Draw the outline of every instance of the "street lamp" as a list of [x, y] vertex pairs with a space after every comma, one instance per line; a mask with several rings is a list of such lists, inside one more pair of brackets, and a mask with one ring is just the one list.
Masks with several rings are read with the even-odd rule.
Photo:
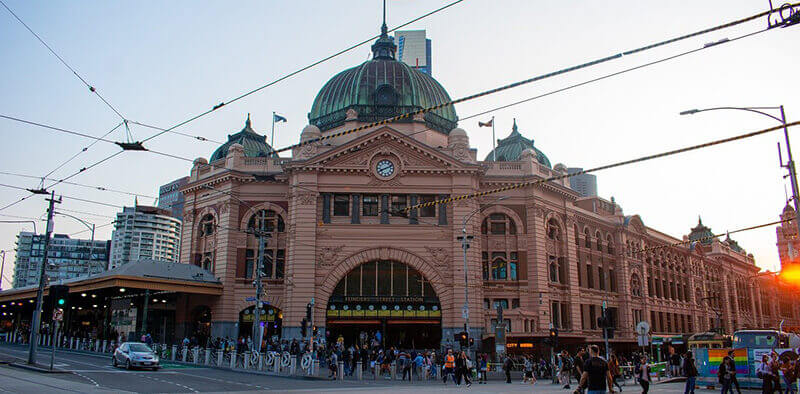
[[[463, 252], [463, 263], [465, 287], [464, 288], [464, 304], [462, 312], [464, 319], [464, 323], [465, 331], [469, 338], [469, 316], [468, 293], [468, 286], [469, 288], [468, 280], [467, 257], [467, 250], [470, 246], [469, 243], [474, 237], [471, 235], [467, 235], [466, 226], [468, 221], [476, 214], [488, 206], [481, 207], [480, 206], [466, 215], [462, 222], [462, 229], [461, 231], [462, 235], [456, 238], [461, 241]], [[494, 203], [507, 199], [509, 196], [501, 196], [494, 201]]]
[[[788, 161], [785, 166], [781, 159], [781, 166], [787, 169], [789, 172], [793, 194], [793, 199], [794, 203], [796, 224], [800, 233], [800, 220], [797, 219], [800, 214], [800, 203], [798, 200], [798, 184], [796, 171], [791, 151], [785, 114], [783, 105], [775, 107], [733, 107], [727, 106], [702, 109], [692, 109], [680, 112], [680, 115], [692, 115], [701, 112], [716, 110], [738, 110], [756, 113], [766, 116], [780, 122], [783, 126], [784, 135], [788, 157]], [[781, 118], [779, 118], [761, 110], [780, 110]]]
[[[72, 218], [76, 220], [88, 228], [91, 232], [91, 239], [89, 255], [89, 260], [88, 258], [90, 264], [95, 263], [93, 258], [94, 254], [95, 243], [94, 245], [95, 237], [95, 224], [91, 223], [79, 218], [69, 214], [66, 214], [62, 212], [56, 211], [55, 214]], [[88, 273], [91, 274], [91, 272]]]

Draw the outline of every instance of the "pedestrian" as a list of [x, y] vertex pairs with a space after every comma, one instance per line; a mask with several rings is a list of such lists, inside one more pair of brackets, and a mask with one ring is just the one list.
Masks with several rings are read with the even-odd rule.
[[730, 391], [733, 394], [732, 385], [732, 381], [733, 371], [735, 370], [735, 366], [732, 359], [726, 356], [720, 364], [718, 371], [718, 380], [721, 386], [721, 394], [726, 394]]
[[448, 349], [444, 359], [444, 366], [442, 375], [443, 377], [443, 382], [446, 386], [448, 376], [451, 376], [454, 383], [457, 383], [454, 375], [455, 363], [455, 357], [452, 349]]
[[330, 379], [335, 380], [339, 378], [338, 373], [338, 360], [336, 352], [331, 352], [329, 359], [329, 367], [330, 373], [328, 377]]
[[670, 347], [671, 352], [670, 359], [670, 371], [671, 377], [676, 377], [680, 376], [680, 367], [681, 359], [680, 355], [676, 352], [674, 348]]
[[730, 364], [732, 365], [731, 376], [731, 391], [732, 393], [732, 388], [735, 386], [738, 394], [742, 394], [741, 391], [736, 375], [735, 359], [733, 350], [732, 350], [728, 352], [728, 356], [727, 356], [730, 360]]
[[649, 388], [651, 381], [650, 372], [650, 368], [648, 364], [648, 359], [646, 355], [643, 355], [640, 360], [637, 369], [636, 368], [637, 380], [642, 388], [642, 394], [648, 394]]
[[524, 371], [522, 380], [521, 384], [526, 384], [532, 375], [532, 364], [529, 359], [528, 357], [523, 357], [523, 365]]
[[787, 356], [781, 365], [781, 371], [783, 375], [784, 382], [786, 385], [786, 394], [797, 394], [796, 384], [796, 380], [797, 380], [795, 364]]
[[564, 389], [570, 389], [570, 375], [573, 367], [572, 365], [573, 361], [566, 349], [562, 351], [559, 357], [559, 379]]
[[470, 365], [470, 361], [467, 357], [465, 352], [462, 351], [458, 356], [456, 360], [456, 375], [457, 385], [460, 385], [462, 378], [467, 387], [470, 387], [472, 383], [469, 375]]
[[612, 382], [615, 386], [619, 388], [620, 392], [622, 391], [622, 387], [619, 382], [621, 378], [620, 364], [616, 354], [611, 354], [609, 360], [608, 365], [612, 378]]
[[487, 382], [488, 363], [486, 354], [484, 354], [480, 357], [479, 362], [479, 384], [486, 384]]
[[698, 374], [698, 371], [696, 367], [695, 361], [691, 352], [687, 352], [683, 361], [684, 374], [687, 378], [685, 386], [684, 394], [694, 394], [695, 392], [696, 378]]
[[774, 380], [770, 366], [770, 361], [768, 355], [764, 354], [762, 357], [761, 362], [756, 370], [756, 374], [758, 378], [762, 380], [762, 394], [773, 394], [774, 392], [773, 380]]
[[589, 348], [589, 357], [581, 369], [582, 371], [581, 378], [578, 389], [587, 388], [587, 394], [605, 394], [608, 389], [608, 393], [613, 393], [613, 387], [612, 376], [606, 361], [599, 357], [599, 349], [597, 345], [591, 345]]
[[511, 384], [512, 383], [511, 378], [511, 371], [513, 368], [513, 362], [510, 357], [511, 356], [506, 356], [506, 357], [503, 364], [503, 369], [505, 373], [506, 378], [506, 382], [507, 384]]

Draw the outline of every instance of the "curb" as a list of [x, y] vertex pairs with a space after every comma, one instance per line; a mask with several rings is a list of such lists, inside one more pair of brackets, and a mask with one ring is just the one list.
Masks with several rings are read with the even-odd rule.
[[36, 365], [30, 365], [26, 363], [16, 362], [17, 361], [8, 363], [9, 366], [16, 368], [42, 373], [72, 373], [68, 370], [56, 369], [50, 370], [50, 369], [42, 366]]

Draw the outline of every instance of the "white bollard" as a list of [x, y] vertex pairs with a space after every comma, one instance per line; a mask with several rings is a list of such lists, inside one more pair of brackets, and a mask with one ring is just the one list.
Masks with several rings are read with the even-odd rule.
[[260, 371], [264, 369], [264, 353], [261, 353], [258, 358], [258, 370]]
[[221, 349], [217, 351], [217, 366], [222, 366], [224, 355], [223, 349], [222, 351]]
[[362, 361], [357, 361], [356, 364], [356, 372], [357, 380], [363, 380]]
[[375, 366], [374, 364], [374, 369], [373, 376], [376, 381], [380, 371], [380, 365], [379, 365], [376, 360]]
[[249, 351], [245, 351], [244, 354], [244, 361], [243, 365], [244, 369], [249, 369], [250, 359], [250, 353]]
[[391, 380], [395, 380], [396, 378], [396, 363], [397, 362], [393, 361], [390, 366], [390, 370]]
[[211, 349], [206, 348], [205, 351], [205, 356], [204, 365], [208, 366], [209, 364], [210, 366]]
[[95, 343], [94, 350], [95, 352], [99, 352], [100, 346], [101, 341], [98, 338], [96, 341], [95, 339]]
[[280, 372], [280, 359], [281, 361], [280, 353], [276, 353], [275, 356], [273, 364], [273, 372], [278, 373]]
[[172, 348], [171, 357], [171, 361], [175, 361], [177, 356], [176, 357], [177, 349], [177, 345], [173, 345]]
[[294, 356], [293, 355], [290, 359], [289, 372], [290, 375], [294, 375], [296, 371], [297, 358]]
[[337, 376], [339, 380], [343, 381], [344, 379], [344, 363], [343, 361], [339, 361], [338, 363], [337, 370]]
[[188, 353], [188, 349], [185, 347], [182, 348], [181, 357], [181, 361], [186, 362]]
[[232, 350], [234, 351], [231, 351], [231, 356], [230, 367], [231, 369], [235, 368], [236, 364], [236, 359], [237, 353], [236, 355], [236, 350]]
[[193, 361], [195, 364], [199, 364], [200, 363], [199, 356], [199, 348], [196, 348], [192, 350], [193, 352]]

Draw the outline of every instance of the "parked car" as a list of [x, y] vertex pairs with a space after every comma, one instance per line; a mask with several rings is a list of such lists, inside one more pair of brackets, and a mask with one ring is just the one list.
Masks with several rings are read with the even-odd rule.
[[112, 356], [112, 364], [114, 367], [123, 366], [127, 369], [131, 369], [137, 367], [151, 368], [154, 370], [160, 369], [159, 359], [152, 349], [144, 343], [136, 342], [124, 342], [115, 350]]

